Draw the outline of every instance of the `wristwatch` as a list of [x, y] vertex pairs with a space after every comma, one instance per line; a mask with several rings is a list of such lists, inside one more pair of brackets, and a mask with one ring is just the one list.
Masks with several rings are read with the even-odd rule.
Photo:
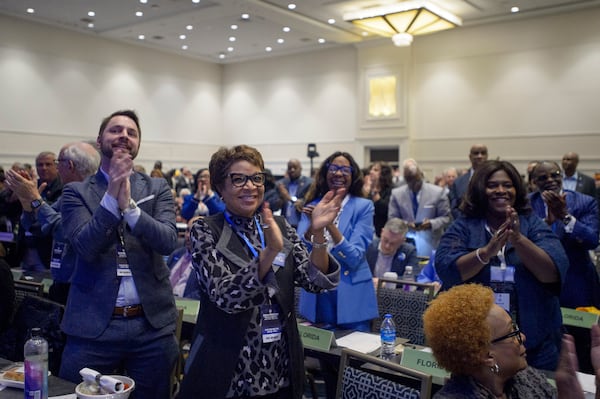
[[563, 218], [563, 222], [565, 226], [569, 224], [573, 219], [573, 217], [569, 214], [568, 214]]
[[130, 198], [127, 208], [122, 211], [123, 213], [127, 213], [133, 211], [137, 208], [137, 204], [134, 200]]
[[31, 206], [32, 210], [35, 210], [41, 206], [43, 202], [43, 199], [39, 198], [40, 199], [36, 199], [32, 201], [31, 202]]

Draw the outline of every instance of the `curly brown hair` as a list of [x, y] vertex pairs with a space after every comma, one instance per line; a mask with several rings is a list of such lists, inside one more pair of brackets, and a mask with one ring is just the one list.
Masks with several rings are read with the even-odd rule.
[[261, 154], [256, 148], [245, 145], [238, 145], [230, 148], [222, 147], [212, 155], [209, 165], [210, 181], [212, 189], [221, 195], [221, 189], [228, 176], [230, 168], [233, 164], [239, 161], [246, 161], [264, 171], [264, 162]]
[[469, 375], [481, 367], [481, 360], [489, 348], [491, 337], [491, 328], [487, 319], [494, 302], [493, 292], [490, 288], [477, 284], [466, 284], [456, 286], [445, 292], [440, 293], [437, 298], [433, 300], [423, 316], [426, 341], [431, 348], [436, 359], [443, 368], [454, 374]]

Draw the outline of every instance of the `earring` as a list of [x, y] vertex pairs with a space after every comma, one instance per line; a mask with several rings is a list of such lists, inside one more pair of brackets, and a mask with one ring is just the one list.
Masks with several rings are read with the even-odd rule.
[[496, 363], [495, 362], [494, 366], [490, 367], [490, 371], [494, 374], [498, 375], [500, 371], [499, 365]]

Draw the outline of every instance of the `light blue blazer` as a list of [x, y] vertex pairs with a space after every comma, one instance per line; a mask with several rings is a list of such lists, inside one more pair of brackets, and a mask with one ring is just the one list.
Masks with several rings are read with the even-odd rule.
[[[341, 264], [340, 282], [337, 291], [337, 324], [353, 323], [372, 319], [378, 316], [377, 302], [371, 272], [366, 257], [366, 251], [373, 238], [374, 232], [373, 220], [374, 206], [372, 200], [350, 196], [340, 213], [338, 227], [344, 238], [341, 243], [330, 250], [330, 254]], [[316, 316], [317, 296], [321, 294], [313, 294], [302, 290], [300, 298], [300, 313], [314, 323]], [[310, 225], [310, 221], [306, 214], [302, 214], [297, 230], [299, 236], [303, 238]], [[315, 204], [319, 201], [314, 201], [310, 204]], [[306, 244], [310, 247], [310, 243]]]

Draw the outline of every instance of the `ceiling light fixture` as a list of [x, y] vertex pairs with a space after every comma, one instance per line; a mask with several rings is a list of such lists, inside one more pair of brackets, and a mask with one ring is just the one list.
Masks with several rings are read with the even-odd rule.
[[139, 40], [143, 40], [145, 39], [145, 35], [141, 34], [139, 36], [138, 34], [138, 38]]
[[406, 1], [385, 6], [360, 10], [345, 14], [343, 19], [365, 30], [386, 37], [391, 37], [396, 46], [407, 46], [411, 44], [413, 35], [425, 34], [453, 28], [462, 25], [462, 19], [426, 1]]
[[517, 6], [513, 6], [512, 8], [511, 6], [511, 11], [512, 13], [516, 13], [520, 11], [520, 8]]
[[32, 8], [27, 8], [26, 12], [30, 14], [36, 13], [34, 12], [36, 11]]
[[136, 11], [135, 15], [138, 17], [142, 17], [143, 16], [143, 12], [141, 11]]
[[330, 24], [335, 24], [336, 20], [332, 18], [329, 18], [327, 22]]
[[265, 46], [265, 50], [266, 52], [270, 52], [272, 51], [272, 47], [268, 46], [266, 48]]
[[182, 50], [187, 50], [188, 49], [188, 45], [182, 45]]
[[188, 30], [193, 30], [193, 25], [187, 25], [186, 28]]
[[241, 14], [241, 19], [246, 20], [248, 20], [250, 18], [249, 14], [245, 13], [243, 14]]
[[287, 33], [291, 31], [291, 28], [286, 26], [282, 28], [283, 32], [286, 32]]
[[95, 12], [93, 11], [88, 11], [87, 15], [90, 17], [94, 17], [95, 16]]
[[327, 41], [323, 38], [319, 38], [318, 41], [318, 43], [323, 44]]
[[296, 8], [296, 4], [292, 3], [288, 4], [288, 9], [293, 10]]

